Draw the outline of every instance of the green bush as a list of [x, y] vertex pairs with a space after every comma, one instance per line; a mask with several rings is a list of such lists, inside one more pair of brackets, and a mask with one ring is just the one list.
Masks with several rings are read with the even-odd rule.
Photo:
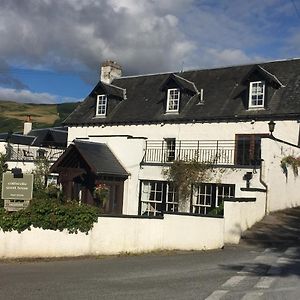
[[88, 233], [88, 231], [92, 229], [93, 223], [98, 221], [99, 210], [95, 207], [83, 204], [79, 204], [75, 202], [64, 204], [54, 200], [44, 199], [46, 200], [33, 200], [29, 206], [26, 209], [15, 212], [7, 212], [2, 208], [0, 208], [0, 227], [4, 232], [15, 230], [19, 232], [19, 233], [27, 229], [30, 229], [31, 226], [44, 229], [57, 230], [63, 231], [62, 230], [67, 229], [69, 233], [74, 233], [83, 232]]

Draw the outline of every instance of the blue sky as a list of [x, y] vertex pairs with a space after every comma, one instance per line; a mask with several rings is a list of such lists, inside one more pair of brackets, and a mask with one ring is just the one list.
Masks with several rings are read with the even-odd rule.
[[24, 102], [53, 103], [83, 100], [99, 79], [99, 66], [105, 59], [112, 59], [120, 63], [123, 68], [123, 74], [127, 75], [207, 68], [300, 57], [300, 0], [253, 0], [249, 1], [231, 0], [77, 0], [28, 0], [24, 1], [14, 0], [0, 0], [0, 99]]

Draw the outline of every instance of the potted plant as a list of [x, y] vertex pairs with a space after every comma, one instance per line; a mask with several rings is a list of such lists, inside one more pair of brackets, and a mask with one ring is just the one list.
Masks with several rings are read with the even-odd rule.
[[110, 190], [109, 185], [108, 185], [104, 183], [98, 183], [95, 187], [93, 192], [93, 196], [100, 207], [103, 208], [105, 207], [109, 199], [109, 192]]

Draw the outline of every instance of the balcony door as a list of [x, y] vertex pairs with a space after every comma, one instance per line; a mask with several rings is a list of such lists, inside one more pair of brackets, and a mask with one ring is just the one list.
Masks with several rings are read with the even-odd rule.
[[269, 136], [268, 134], [237, 134], [236, 136], [235, 151], [235, 163], [236, 165], [247, 166], [249, 165], [254, 166], [260, 165], [261, 161], [261, 138]]

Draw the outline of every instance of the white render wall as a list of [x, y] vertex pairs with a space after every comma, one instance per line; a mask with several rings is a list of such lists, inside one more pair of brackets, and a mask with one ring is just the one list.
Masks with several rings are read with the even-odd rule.
[[105, 217], [100, 217], [94, 227], [87, 235], [83, 233], [73, 234], [69, 234], [65, 231], [62, 232], [32, 228], [31, 231], [26, 230], [20, 234], [14, 231], [4, 233], [0, 230], [0, 258], [37, 257], [60, 257], [92, 255], [110, 255], [128, 252], [133, 253], [145, 252], [159, 250], [200, 250], [217, 249], [223, 247], [224, 243], [224, 220], [221, 218], [215, 218], [165, 214], [164, 219], [125, 218]]
[[[241, 236], [244, 231], [248, 229], [263, 218], [265, 214], [266, 194], [265, 192], [252, 192], [248, 194], [248, 198], [256, 198], [256, 201], [252, 202], [240, 201], [233, 202], [227, 201], [224, 202], [224, 242], [230, 244], [238, 244], [240, 240]], [[247, 197], [246, 192], [243, 197]]]
[[[68, 142], [69, 144], [76, 138], [86, 138], [90, 135], [131, 135], [137, 137], [145, 137], [151, 140], [161, 140], [164, 138], [175, 138], [179, 140], [235, 140], [235, 134], [269, 134], [268, 122], [258, 121], [253, 123], [249, 122], [196, 123], [178, 124], [169, 124], [147, 125], [130, 125], [108, 126], [103, 127], [97, 126], [89, 126], [83, 127], [79, 126], [69, 127]], [[277, 138], [283, 139], [291, 143], [298, 144], [299, 128], [300, 124], [295, 121], [276, 121], [276, 124], [274, 134]]]
[[288, 176], [286, 177], [280, 165], [282, 158], [291, 155], [298, 157], [300, 156], [300, 148], [291, 146], [276, 140], [270, 139], [262, 139], [262, 157], [264, 160], [263, 165], [264, 167], [263, 178], [268, 187], [267, 207], [267, 211], [270, 212], [282, 209], [298, 206], [300, 205], [300, 176], [294, 176], [291, 166], [288, 169]]

